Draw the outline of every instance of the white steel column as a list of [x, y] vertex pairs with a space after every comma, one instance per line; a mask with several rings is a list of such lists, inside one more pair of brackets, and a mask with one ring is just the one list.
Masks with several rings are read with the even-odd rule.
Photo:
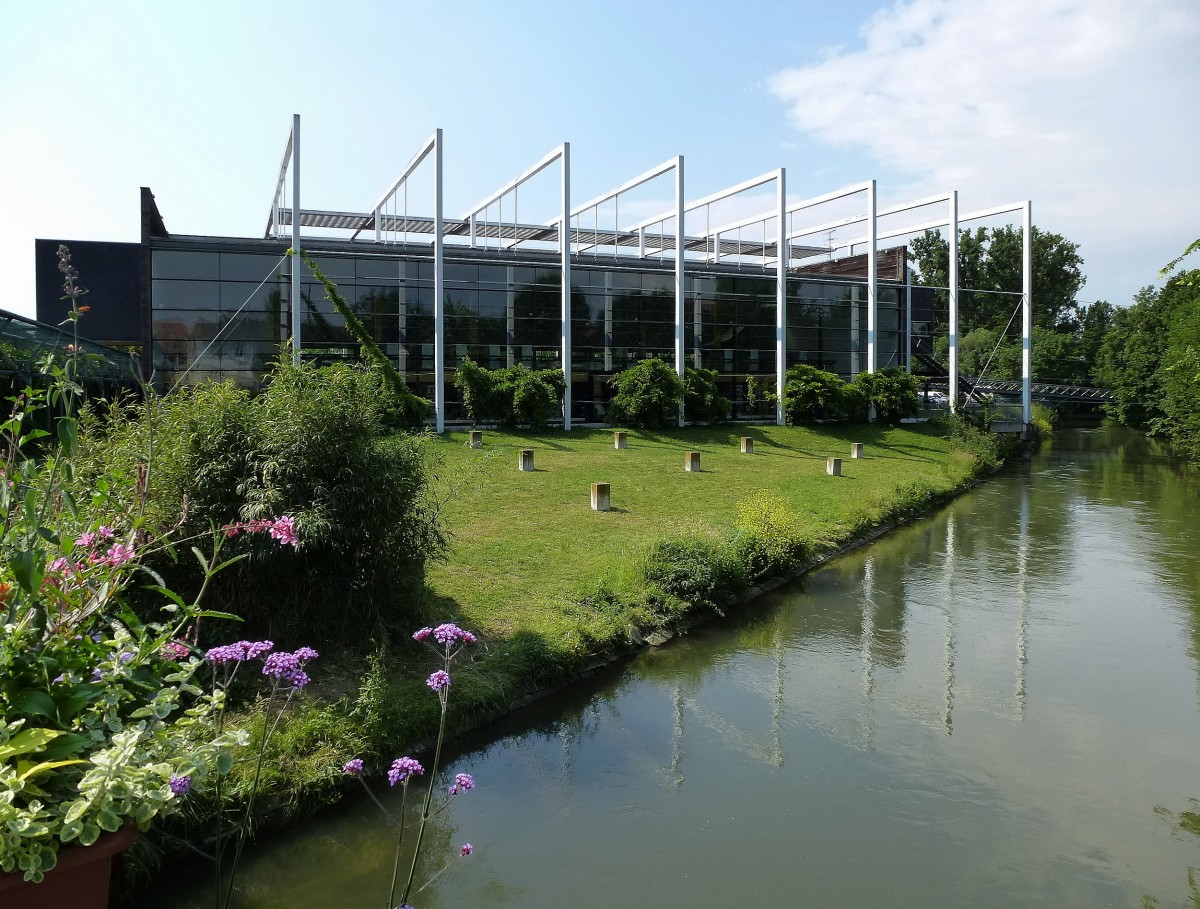
[[958, 389], [959, 383], [957, 343], [958, 339], [958, 299], [959, 295], [958, 276], [958, 248], [959, 250], [957, 191], [949, 193], [948, 229], [949, 233], [948, 248], [948, 323], [949, 350], [948, 355], [948, 396], [952, 412], [958, 410]]
[[[680, 154], [675, 161], [675, 219], [676, 225], [675, 248], [675, 368], [682, 381], [686, 369], [685, 356], [685, 270], [684, 248], [685, 244], [684, 221], [685, 217], [684, 182], [684, 158]], [[684, 423], [684, 410], [681, 402], [677, 421], [681, 427]]]
[[1022, 289], [1023, 296], [1022, 325], [1022, 421], [1027, 425], [1032, 422], [1031, 405], [1032, 306], [1032, 227], [1031, 202], [1027, 200], [1022, 209], [1023, 240]]
[[776, 425], [784, 425], [783, 389], [785, 384], [786, 364], [786, 331], [787, 273], [790, 243], [786, 226], [786, 173], [784, 168], [780, 168], [777, 175], [777, 198], [776, 213], [778, 229], [777, 236], [776, 317]]
[[300, 365], [302, 308], [301, 283], [300, 234], [300, 114], [294, 114], [293, 121], [292, 150], [292, 177], [293, 187], [292, 210], [292, 282], [291, 293], [293, 350], [293, 365]]
[[570, 150], [569, 143], [564, 142], [562, 146], [562, 172], [561, 191], [562, 215], [559, 224], [559, 236], [561, 263], [562, 325], [561, 330], [561, 358], [565, 384], [563, 404], [563, 428], [568, 431], [571, 427], [572, 393], [571, 346], [571, 258], [570, 225], [571, 202], [570, 195]]
[[868, 330], [867, 353], [867, 373], [875, 373], [878, 368], [878, 339], [877, 250], [876, 185], [874, 178], [870, 182], [867, 194], [868, 210], [867, 216], [868, 224], [867, 274], [867, 318]]
[[434, 253], [434, 366], [435, 398], [435, 431], [440, 434], [445, 430], [445, 375], [444, 332], [443, 195], [443, 167], [442, 128], [437, 128], [434, 140], [435, 172]]

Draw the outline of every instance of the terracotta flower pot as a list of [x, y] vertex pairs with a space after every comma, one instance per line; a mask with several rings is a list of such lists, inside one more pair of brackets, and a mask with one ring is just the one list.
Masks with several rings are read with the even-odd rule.
[[121, 855], [138, 837], [137, 827], [128, 825], [117, 832], [102, 835], [92, 847], [70, 846], [60, 850], [57, 864], [39, 884], [23, 880], [23, 872], [0, 873], [0, 905], [7, 909], [104, 909], [116, 905], [118, 861]]

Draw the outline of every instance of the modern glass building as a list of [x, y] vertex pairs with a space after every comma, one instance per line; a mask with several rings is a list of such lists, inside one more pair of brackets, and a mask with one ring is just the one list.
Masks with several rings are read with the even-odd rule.
[[[873, 180], [797, 203], [789, 201], [782, 168], [692, 203], [684, 197], [683, 158], [676, 158], [580, 206], [570, 204], [570, 145], [564, 144], [459, 219], [444, 217], [440, 129], [396, 181], [366, 213], [303, 209], [299, 203], [299, 122], [295, 118], [263, 239], [204, 237], [168, 233], [150, 190], [142, 189], [142, 235], [140, 244], [107, 244], [126, 266], [100, 280], [123, 287], [110, 318], [137, 322], [145, 376], [164, 389], [181, 382], [229, 379], [254, 387], [291, 338], [305, 361], [358, 360], [359, 346], [304, 265], [287, 249], [303, 248], [332, 280], [415, 391], [436, 403], [436, 428], [463, 417], [449, 377], [465, 357], [489, 369], [513, 365], [562, 370], [569, 381], [564, 423], [603, 421], [613, 374], [644, 357], [662, 357], [681, 371], [692, 365], [716, 370], [724, 392], [744, 416], [749, 383], [773, 389], [788, 366], [804, 362], [849, 377], [861, 371], [907, 365], [914, 341], [904, 246], [882, 246], [930, 224], [895, 226], [896, 216], [933, 207], [956, 234], [956, 194], [877, 211]], [[626, 192], [654, 181], [673, 182], [675, 204], [660, 216], [622, 227], [619, 211]], [[560, 215], [548, 223], [524, 223], [516, 218], [522, 187], [556, 169], [561, 174], [553, 197]], [[771, 210], [733, 222], [712, 224], [719, 202], [774, 188]], [[417, 178], [433, 183], [434, 212], [416, 216], [401, 202]], [[39, 319], [55, 321], [57, 301], [42, 296], [43, 247], [71, 241], [39, 241]], [[834, 203], [852, 211], [831, 225], [813, 214]], [[105, 326], [92, 324], [89, 335], [106, 341]], [[97, 280], [78, 262], [85, 283]]]

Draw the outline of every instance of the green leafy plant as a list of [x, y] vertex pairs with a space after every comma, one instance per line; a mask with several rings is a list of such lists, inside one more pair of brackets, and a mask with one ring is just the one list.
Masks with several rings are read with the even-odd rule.
[[552, 417], [561, 416], [565, 385], [565, 378], [559, 370], [532, 370], [520, 364], [498, 370], [483, 369], [469, 358], [464, 358], [456, 370], [453, 381], [460, 394], [465, 412], [474, 425], [489, 423], [507, 427], [538, 429], [545, 428]]
[[786, 420], [793, 425], [804, 425], [819, 421], [838, 421], [846, 418], [848, 408], [856, 409], [861, 406], [861, 397], [857, 392], [850, 392], [851, 398], [847, 398], [846, 385], [837, 375], [803, 364], [799, 364], [787, 370], [783, 392], [783, 408]]
[[717, 385], [718, 371], [688, 366], [685, 370], [684, 381], [684, 409], [686, 421], [697, 423], [716, 423], [728, 419], [732, 408], [731, 402], [719, 392]]
[[[874, 408], [876, 420], [883, 423], [896, 424], [900, 419], [917, 415], [920, 410], [920, 387], [918, 379], [901, 368], [889, 368], [873, 373], [860, 373], [855, 376], [852, 386], [860, 390], [863, 403]], [[864, 409], [861, 403], [855, 406], [854, 410], [859, 411]], [[861, 419], [857, 412], [849, 418]]]
[[658, 358], [650, 358], [638, 362], [612, 377], [610, 383], [615, 390], [609, 409], [608, 420], [611, 425], [644, 428], [657, 428], [676, 425], [684, 398], [684, 382], [669, 364]]

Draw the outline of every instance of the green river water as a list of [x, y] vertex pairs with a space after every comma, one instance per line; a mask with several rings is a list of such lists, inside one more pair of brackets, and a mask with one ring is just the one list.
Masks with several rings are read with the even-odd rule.
[[[466, 840], [476, 849], [412, 901], [418, 909], [610, 907], [1158, 907], [1200, 906], [1200, 817], [1200, 583], [1200, 475], [1188, 475], [1160, 447], [1122, 429], [1063, 430], [1027, 465], [1006, 470], [938, 513], [841, 558], [797, 584], [520, 713], [459, 746], [445, 773], [472, 772], [478, 785], [433, 824], [428, 876]], [[391, 870], [393, 833], [369, 801], [353, 799], [247, 852], [238, 906], [248, 909], [383, 909]], [[212, 906], [206, 879], [172, 874], [141, 905], [177, 909]]]

